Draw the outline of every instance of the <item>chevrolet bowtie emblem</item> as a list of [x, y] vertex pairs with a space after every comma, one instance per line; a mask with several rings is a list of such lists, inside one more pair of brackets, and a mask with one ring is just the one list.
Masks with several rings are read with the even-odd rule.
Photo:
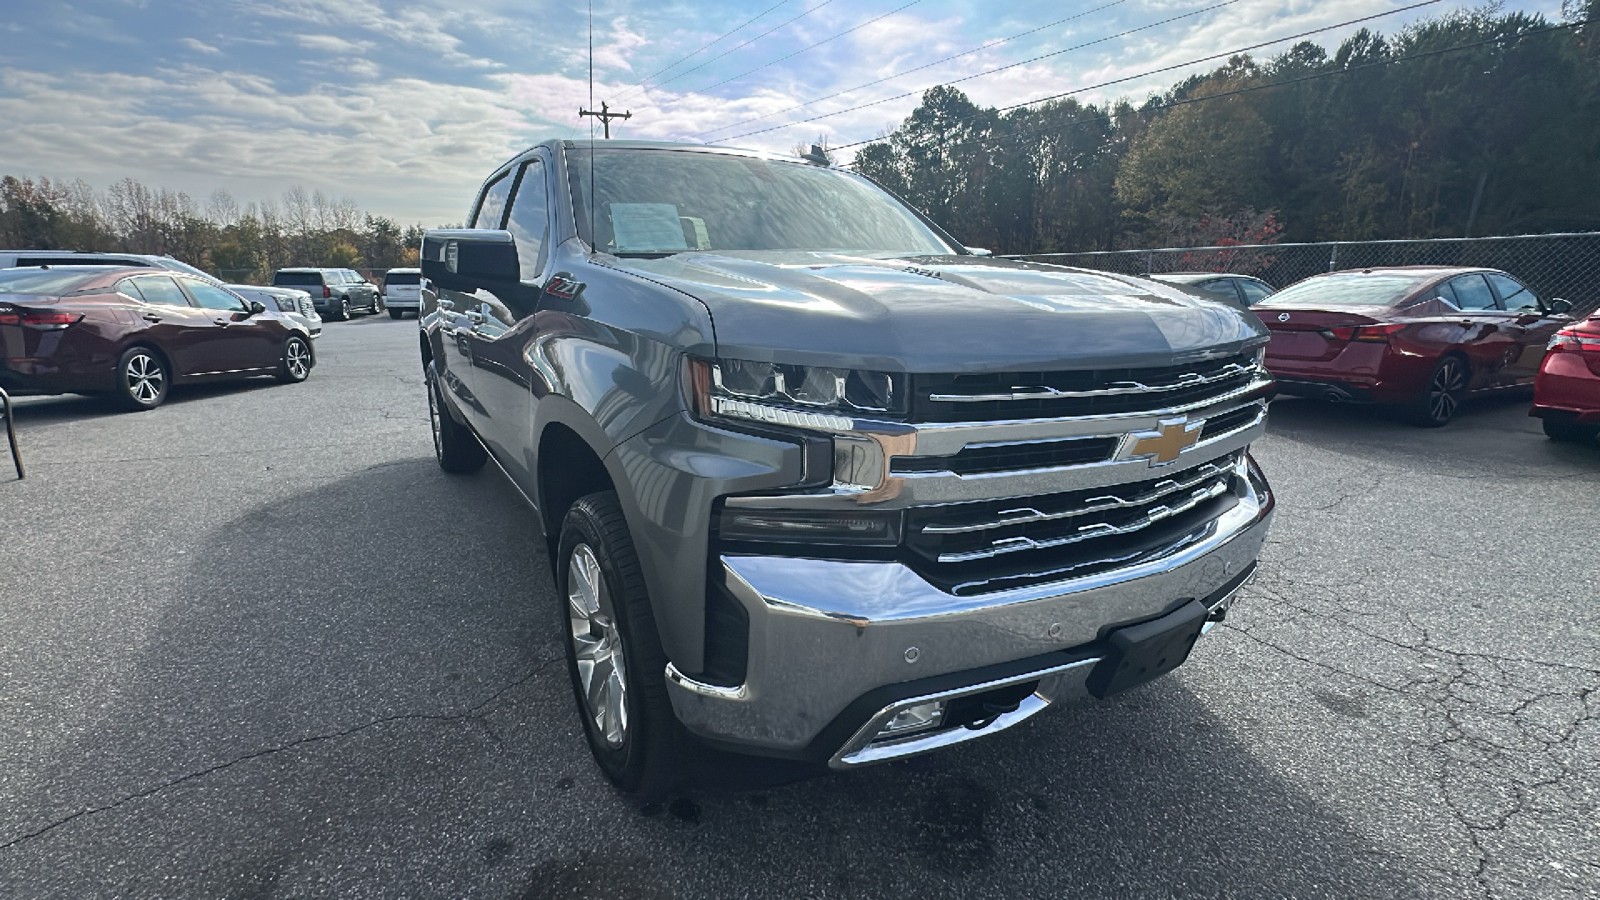
[[1167, 464], [1177, 460], [1183, 451], [1195, 444], [1199, 439], [1204, 420], [1190, 420], [1184, 418], [1162, 420], [1158, 430], [1146, 432], [1134, 432], [1129, 435], [1124, 458], [1131, 459], [1148, 458], [1152, 467]]

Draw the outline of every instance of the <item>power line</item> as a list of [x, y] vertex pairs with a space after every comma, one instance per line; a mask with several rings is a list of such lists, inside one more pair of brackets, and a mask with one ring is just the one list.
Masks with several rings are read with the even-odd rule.
[[[1422, 0], [1417, 3], [1376, 14], [1345, 21], [1283, 37], [1135, 74], [1008, 106], [996, 108], [991, 112], [1003, 112], [1098, 89], [1132, 81], [1214, 60], [1227, 58], [1242, 53], [1381, 18], [1435, 4], [1443, 0]], [[876, 138], [838, 146], [830, 149], [837, 151], [876, 142]], [[974, 117], [969, 116], [955, 121], [967, 121]]]
[[[694, 91], [690, 91], [663, 104], [663, 107], [680, 102], [689, 97], [698, 95], [715, 88], [743, 78], [749, 75], [802, 54], [893, 15], [921, 2], [923, 0], [910, 0], [910, 2], [801, 49], [739, 74]], [[723, 128], [737, 127], [734, 125]]]
[[763, 114], [696, 134], [694, 138], [790, 112], [910, 74], [1005, 44], [1011, 41], [1123, 4], [1129, 0], [1113, 0], [1103, 5], [1005, 38], [986, 43], [981, 46], [875, 80], [783, 109]]
[[791, 0], [779, 0], [779, 2], [769, 7], [758, 14], [692, 52], [646, 77], [639, 82], [631, 86], [615, 99], [621, 100], [637, 89], [641, 88], [649, 81], [704, 51], [741, 30], [781, 6], [787, 4]]
[[[1434, 57], [1493, 44], [1506, 42], [1600, 22], [1598, 18], [1560, 24], [1513, 34], [1499, 36], [1430, 51], [1310, 74], [1280, 81], [1251, 85], [1224, 92], [1145, 105], [1135, 111], [1136, 115], [1158, 111], [1331, 77], [1343, 75], [1359, 71]], [[947, 151], [971, 146], [986, 146], [1010, 140], [1053, 133], [1113, 120], [1117, 117], [1108, 113], [1098, 113], [1091, 116], [1080, 116], [1070, 123], [963, 142], [945, 146]], [[884, 139], [877, 139], [866, 143], [876, 143]]]
[[[948, 81], [942, 84], [960, 83], [1065, 54], [1069, 52], [1109, 41], [1234, 4], [1240, 0], [1223, 0], [1216, 4], [1156, 22], [1025, 60]], [[778, 130], [800, 124], [809, 123], [905, 98], [915, 96], [929, 88], [922, 88], [812, 117], [730, 136], [718, 141], [728, 141]]]
[[654, 87], [658, 89], [664, 85], [677, 80], [727, 56], [799, 20], [836, 1], [837, 0], [822, 0], [822, 2], [762, 33], [733, 47], [717, 56], [711, 58], [692, 68], [657, 83]]

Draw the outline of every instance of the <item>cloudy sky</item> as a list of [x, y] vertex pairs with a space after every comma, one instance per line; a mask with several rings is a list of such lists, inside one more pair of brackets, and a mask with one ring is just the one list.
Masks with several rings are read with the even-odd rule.
[[[53, 3], [15, 3], [0, 21], [0, 173], [86, 180], [99, 188], [127, 176], [203, 198], [224, 187], [242, 202], [276, 197], [294, 183], [405, 221], [432, 224], [461, 219], [474, 189], [491, 168], [520, 148], [549, 137], [588, 137], [575, 112], [589, 101], [588, 3], [545, 0], [425, 3], [408, 0], [73, 0]], [[1080, 88], [1407, 6], [1414, 0], [1018, 0], [1003, 4], [956, 0], [594, 0], [594, 98], [635, 114], [615, 130], [622, 137], [721, 142], [782, 151], [825, 134], [835, 146], [876, 137], [903, 119], [925, 87], [954, 81], [979, 104], [1002, 105]], [[1084, 99], [1145, 95], [1183, 77], [1184, 69], [1083, 93]], [[1367, 23], [1389, 32], [1420, 16], [1443, 14], [1462, 4], [1443, 0]], [[1560, 0], [1511, 0], [1505, 6], [1557, 16]], [[1325, 31], [1312, 39], [1331, 47], [1354, 26]]]

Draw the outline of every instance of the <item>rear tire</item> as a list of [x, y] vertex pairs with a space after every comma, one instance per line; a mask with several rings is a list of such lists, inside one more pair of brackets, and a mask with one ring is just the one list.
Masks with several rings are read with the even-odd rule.
[[309, 343], [298, 335], [291, 335], [286, 341], [276, 377], [280, 383], [297, 383], [305, 381], [309, 375], [313, 360]]
[[1465, 397], [1469, 383], [1469, 371], [1465, 362], [1458, 356], [1450, 355], [1441, 358], [1432, 371], [1420, 395], [1407, 409], [1407, 417], [1412, 423], [1421, 427], [1441, 427], [1449, 423], [1457, 414]]
[[681, 783], [680, 751], [685, 735], [672, 710], [665, 683], [666, 658], [660, 644], [645, 584], [616, 492], [606, 490], [579, 498], [566, 514], [558, 541], [557, 594], [565, 599], [563, 617], [570, 677], [590, 748], [601, 769], [618, 789], [648, 800], [657, 798]]
[[455, 421], [447, 409], [437, 375], [431, 362], [425, 370], [425, 378], [428, 395], [430, 418], [436, 458], [441, 469], [452, 474], [467, 474], [479, 470], [487, 460], [486, 451], [469, 429]]
[[119, 405], [128, 410], [139, 411], [154, 409], [164, 401], [170, 388], [171, 369], [161, 355], [149, 347], [137, 346], [128, 349], [120, 356], [116, 369], [116, 387], [114, 393]]
[[344, 297], [339, 299], [334, 311], [333, 318], [338, 321], [348, 321], [351, 317], [351, 312], [348, 297]]
[[403, 310], [394, 308], [388, 308], [388, 312], [391, 318], [397, 320], [403, 318]]

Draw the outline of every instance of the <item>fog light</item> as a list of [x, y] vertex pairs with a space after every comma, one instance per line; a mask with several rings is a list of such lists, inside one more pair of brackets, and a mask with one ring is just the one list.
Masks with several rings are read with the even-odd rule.
[[912, 731], [936, 727], [942, 722], [945, 709], [945, 702], [941, 700], [914, 705], [900, 710], [880, 728], [879, 736], [897, 735]]

